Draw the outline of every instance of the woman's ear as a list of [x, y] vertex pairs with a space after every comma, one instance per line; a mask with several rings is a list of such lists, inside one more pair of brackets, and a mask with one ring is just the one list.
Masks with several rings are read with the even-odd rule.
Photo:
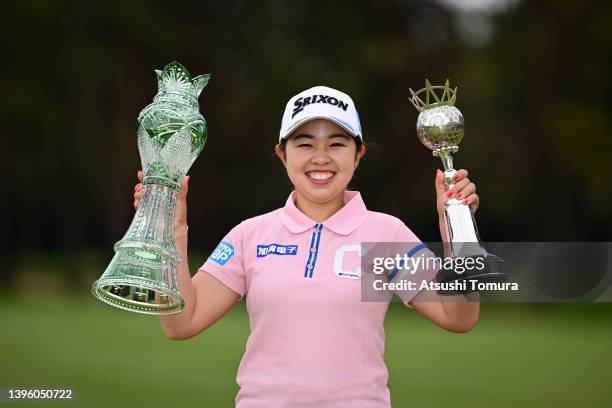
[[355, 160], [355, 168], [357, 168], [360, 160], [365, 154], [366, 150], [365, 145], [361, 145], [361, 146], [359, 150], [356, 155]]
[[285, 167], [286, 167], [286, 158], [284, 149], [281, 148], [279, 144], [278, 143], [275, 147], [275, 153], [277, 156], [282, 162]]

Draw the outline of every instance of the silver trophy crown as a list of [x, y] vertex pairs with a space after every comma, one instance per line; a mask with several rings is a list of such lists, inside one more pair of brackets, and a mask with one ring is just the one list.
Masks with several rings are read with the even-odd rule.
[[433, 151], [433, 156], [440, 156], [444, 161], [444, 155], [458, 151], [458, 146], [464, 135], [464, 119], [462, 114], [455, 106], [457, 88], [450, 89], [448, 79], [444, 86], [433, 86], [426, 79], [426, 87], [416, 92], [410, 89], [412, 103], [420, 113], [417, 120], [417, 133], [421, 142]]

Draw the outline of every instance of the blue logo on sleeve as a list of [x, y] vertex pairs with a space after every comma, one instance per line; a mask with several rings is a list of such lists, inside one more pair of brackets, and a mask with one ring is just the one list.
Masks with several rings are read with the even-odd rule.
[[257, 245], [257, 257], [264, 257], [268, 255], [296, 255], [298, 247], [297, 245], [287, 245], [271, 244], [266, 245]]
[[214, 261], [221, 265], [223, 265], [234, 255], [235, 251], [234, 247], [230, 244], [222, 240], [217, 247], [210, 256], [209, 259]]

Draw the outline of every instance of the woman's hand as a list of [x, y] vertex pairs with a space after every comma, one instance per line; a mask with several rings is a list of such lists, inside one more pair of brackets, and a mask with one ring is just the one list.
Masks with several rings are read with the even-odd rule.
[[437, 209], [441, 218], [443, 216], [445, 204], [449, 199], [454, 198], [460, 200], [471, 207], [474, 212], [476, 211], [479, 205], [479, 197], [476, 193], [476, 185], [468, 179], [468, 171], [464, 169], [458, 170], [453, 178], [456, 183], [452, 185], [450, 191], [447, 187], [444, 181], [444, 173], [438, 169], [436, 175], [435, 184], [437, 195]]
[[[174, 230], [178, 232], [184, 230], [187, 225], [187, 201], [186, 201], [188, 189], [188, 184], [190, 176], [185, 176], [181, 182], [180, 191], [177, 199], [175, 215]], [[135, 187], [134, 200], [134, 205], [135, 209], [138, 209], [143, 193], [143, 172], [139, 170], [137, 174], [139, 182]]]
[[141, 197], [142, 199], [143, 193], [143, 187], [142, 183], [143, 179], [143, 174], [141, 170], [137, 170], [137, 176], [139, 180], [139, 183], [135, 185], [134, 200], [134, 207], [136, 210], [139, 208]]

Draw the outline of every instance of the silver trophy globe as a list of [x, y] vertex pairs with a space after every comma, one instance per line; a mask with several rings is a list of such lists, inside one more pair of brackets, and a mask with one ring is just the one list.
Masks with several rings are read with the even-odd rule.
[[[440, 157], [444, 168], [444, 181], [451, 190], [454, 183], [453, 177], [457, 172], [453, 166], [453, 154], [457, 152], [464, 135], [464, 119], [462, 114], [455, 106], [457, 88], [450, 89], [448, 79], [444, 86], [433, 86], [426, 80], [426, 87], [416, 92], [410, 89], [412, 105], [420, 112], [417, 121], [417, 135], [421, 142], [427, 147], [433, 151], [433, 156]], [[487, 252], [482, 245], [471, 208], [456, 198], [450, 198], [445, 205], [445, 220], [449, 235], [450, 257], [473, 258], [481, 258], [479, 263], [485, 266], [480, 269], [476, 268], [459, 273], [452, 269], [442, 268], [436, 276], [436, 281], [444, 283], [449, 282], [473, 280], [480, 282], [504, 282], [508, 280], [508, 274], [503, 271], [503, 259]]]

